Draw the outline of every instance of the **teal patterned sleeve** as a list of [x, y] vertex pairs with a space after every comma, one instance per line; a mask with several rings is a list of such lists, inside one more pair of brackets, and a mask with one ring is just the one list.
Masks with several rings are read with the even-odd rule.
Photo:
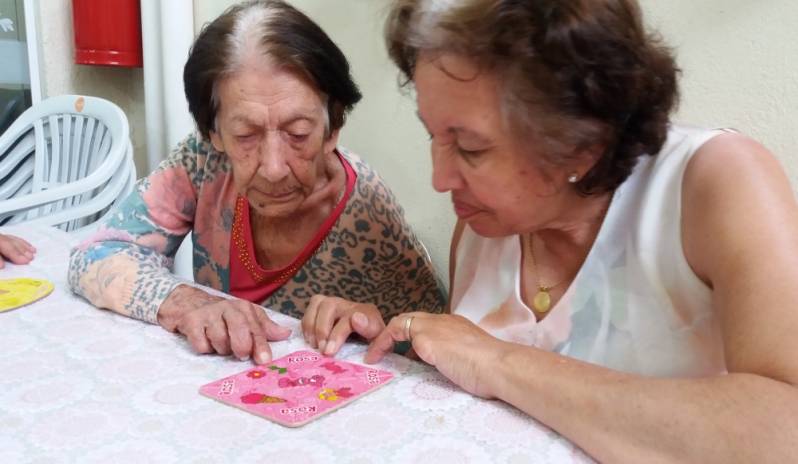
[[186, 138], [153, 173], [139, 181], [135, 189], [100, 227], [98, 231], [71, 252], [68, 279], [71, 289], [97, 307], [109, 309], [121, 314], [156, 324], [158, 308], [174, 288], [183, 282], [171, 272], [173, 258], [182, 240], [192, 228], [201, 174], [198, 164], [198, 148], [202, 147], [193, 135]]

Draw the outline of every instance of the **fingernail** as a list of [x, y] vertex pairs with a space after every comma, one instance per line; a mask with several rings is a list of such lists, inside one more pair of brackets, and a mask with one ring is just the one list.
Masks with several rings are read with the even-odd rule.
[[259, 353], [259, 358], [261, 359], [261, 363], [266, 363], [270, 361], [270, 356], [268, 352], [263, 351]]
[[250, 357], [249, 355], [245, 355], [238, 358], [241, 361], [247, 361], [251, 358]]
[[324, 351], [324, 352], [325, 355], [329, 355], [335, 352], [336, 347], [336, 343], [333, 341], [329, 342], [329, 343]]
[[319, 351], [324, 352], [326, 347], [327, 342], [326, 340], [322, 340], [318, 345]]

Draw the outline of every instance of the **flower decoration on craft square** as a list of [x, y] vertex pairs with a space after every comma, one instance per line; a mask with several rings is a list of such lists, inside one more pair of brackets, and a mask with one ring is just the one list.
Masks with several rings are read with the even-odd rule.
[[248, 378], [249, 377], [253, 379], [259, 379], [265, 376], [267, 372], [260, 370], [252, 370], [246, 374]]
[[354, 395], [349, 387], [346, 387], [337, 389], [327, 388], [323, 388], [320, 392], [318, 396], [320, 399], [333, 402], [343, 398], [348, 398]]

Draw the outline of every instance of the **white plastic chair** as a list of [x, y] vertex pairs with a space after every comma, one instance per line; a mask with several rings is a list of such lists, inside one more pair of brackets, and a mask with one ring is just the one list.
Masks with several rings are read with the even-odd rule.
[[0, 225], [21, 224], [55, 226], [67, 231], [84, 234], [111, 211], [112, 206], [123, 199], [132, 191], [136, 176], [127, 118], [119, 107], [104, 99], [86, 96], [64, 95], [45, 100], [25, 111], [0, 138]]

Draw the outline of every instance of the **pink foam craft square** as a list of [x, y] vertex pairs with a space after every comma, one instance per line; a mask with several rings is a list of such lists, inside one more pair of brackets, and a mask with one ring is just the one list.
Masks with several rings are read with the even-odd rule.
[[306, 350], [292, 353], [264, 365], [257, 366], [202, 386], [199, 391], [206, 396], [289, 427], [297, 427], [351, 402], [355, 399], [380, 387], [395, 378], [391, 372], [346, 361], [326, 357], [316, 352]]

